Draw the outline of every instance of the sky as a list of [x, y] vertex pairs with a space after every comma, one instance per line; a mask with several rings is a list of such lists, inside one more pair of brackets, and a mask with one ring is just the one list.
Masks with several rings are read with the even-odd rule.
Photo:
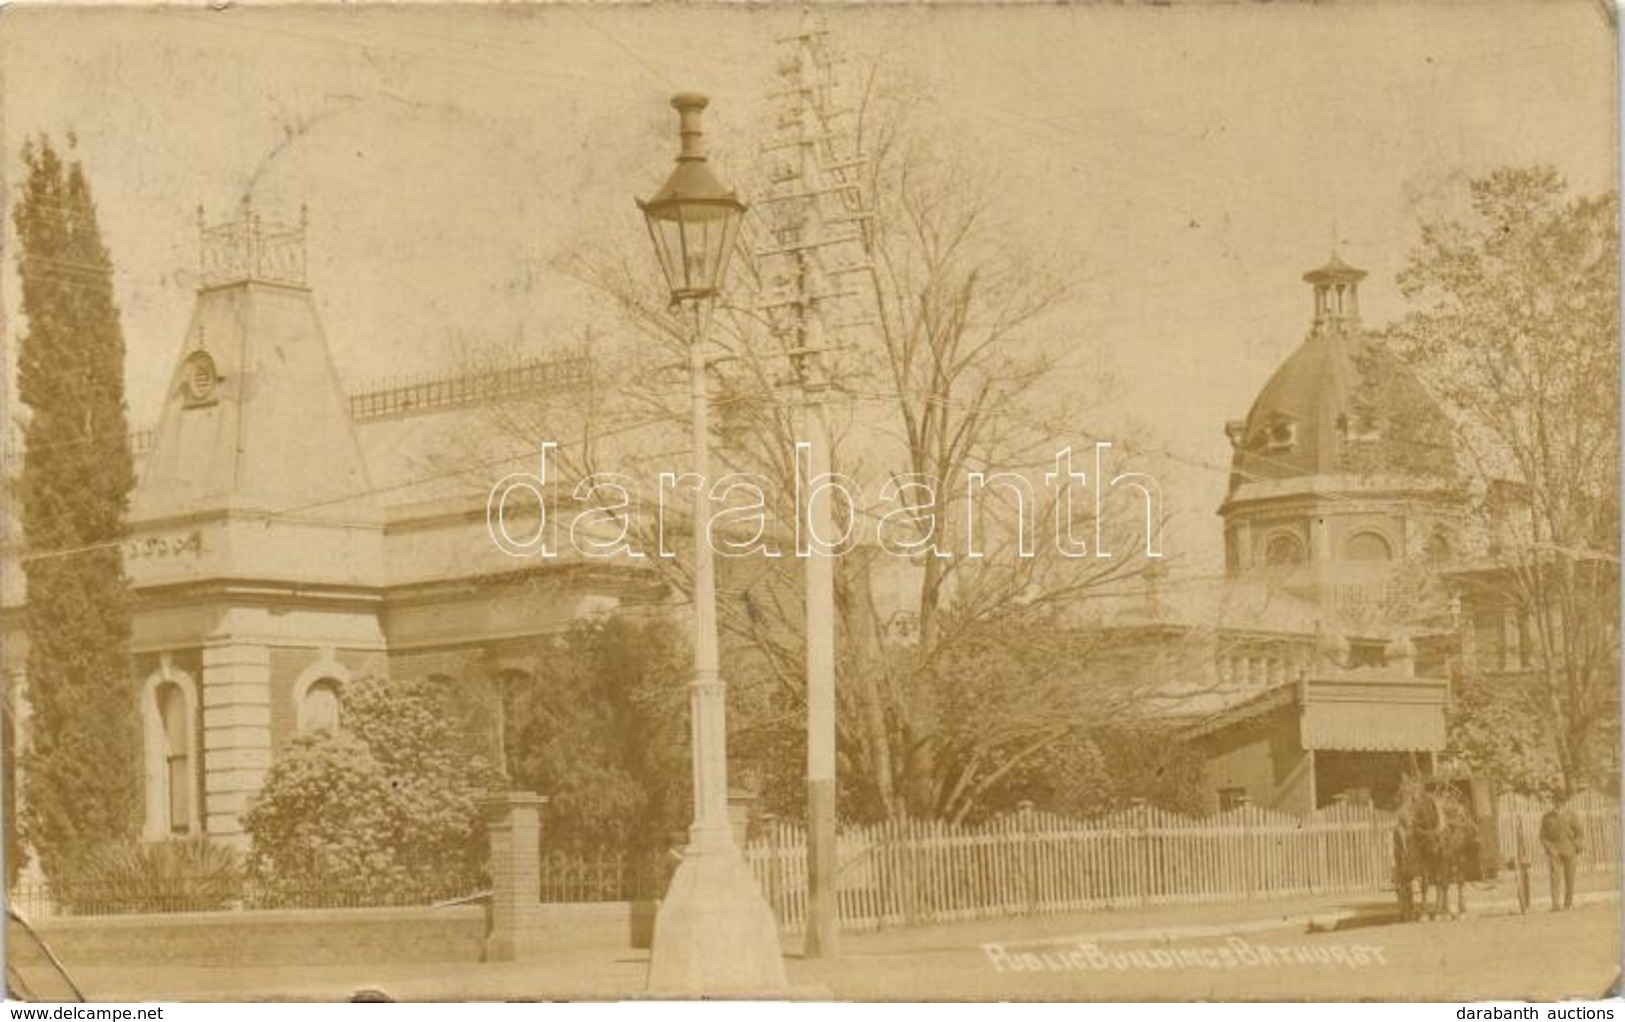
[[[957, 144], [1001, 182], [999, 210], [1020, 245], [1079, 274], [1061, 333], [1078, 344], [1057, 385], [1111, 368], [1120, 428], [1149, 431], [1170, 455], [1157, 468], [1175, 516], [1167, 545], [1201, 566], [1216, 563], [1228, 444], [1223, 434], [1308, 329], [1309, 294], [1300, 277], [1338, 246], [1342, 258], [1371, 272], [1360, 296], [1367, 323], [1382, 324], [1404, 310], [1394, 282], [1423, 220], [1459, 211], [1467, 180], [1503, 164], [1552, 163], [1584, 194], [1614, 187], [1617, 140], [1614, 39], [1593, 0], [1150, 6], [888, 5], [823, 9], [835, 42], [859, 62], [878, 53], [922, 86]], [[96, 195], [126, 332], [131, 422], [150, 425], [184, 337], [197, 275], [197, 206], [215, 222], [248, 193], [267, 217], [310, 215], [309, 271], [335, 364], [347, 388], [449, 369], [468, 346], [515, 345], [527, 352], [572, 343], [593, 317], [562, 262], [585, 244], [608, 244], [643, 257], [648, 241], [633, 203], [663, 180], [675, 145], [670, 93], [695, 88], [713, 97], [707, 125], [722, 168], [748, 160], [774, 73], [775, 38], [800, 24], [793, 6], [441, 6], [377, 8], [6, 9], [0, 17], [0, 163], [14, 188], [24, 138], [72, 134]], [[16, 263], [8, 257], [0, 281], [6, 309], [17, 308]]]

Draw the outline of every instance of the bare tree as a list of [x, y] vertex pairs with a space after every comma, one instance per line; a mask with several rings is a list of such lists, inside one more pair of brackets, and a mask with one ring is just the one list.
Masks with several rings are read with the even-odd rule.
[[[853, 534], [875, 535], [908, 480], [930, 480], [892, 530], [940, 551], [901, 558], [876, 541], [857, 544], [837, 562], [838, 736], [844, 813], [858, 816], [937, 815], [961, 819], [1021, 767], [1081, 731], [1129, 718], [1143, 692], [1096, 654], [1101, 640], [1078, 627], [1076, 601], [1138, 575], [1162, 525], [1160, 496], [1147, 476], [1111, 495], [1098, 524], [1093, 494], [1081, 487], [1065, 502], [1051, 499], [1058, 451], [1071, 444], [1090, 485], [1098, 488], [1088, 428], [1091, 393], [1057, 371], [1087, 345], [1067, 327], [1073, 297], [1063, 267], [1046, 264], [1010, 234], [992, 181], [966, 153], [946, 150], [930, 110], [883, 86], [878, 72], [867, 77], [857, 105], [857, 144], [866, 155], [858, 181], [870, 211], [862, 237], [871, 314], [866, 329], [851, 332], [836, 364], [832, 463], [864, 496], [836, 512]], [[758, 252], [770, 245], [772, 225], [758, 220], [745, 230], [730, 300], [717, 310], [712, 385], [717, 411], [713, 453], [722, 468], [758, 482], [770, 542], [786, 556], [723, 560], [718, 615], [733, 654], [732, 685], [766, 684], [776, 695], [737, 691], [729, 700], [757, 708], [757, 726], [777, 727], [788, 743], [800, 727], [804, 687], [801, 561], [793, 553], [799, 412], [793, 347], [759, 298], [775, 286]], [[670, 309], [645, 258], [587, 245], [562, 264], [614, 310], [615, 327], [600, 334], [601, 389], [569, 438], [559, 432], [556, 413], [505, 405], [500, 428], [521, 437], [554, 436], [564, 485], [613, 473], [645, 480], [686, 464], [686, 405], [681, 373], [690, 332]], [[647, 507], [613, 509], [639, 550], [682, 549], [685, 510], [668, 502], [659, 521]], [[678, 592], [689, 591], [686, 557], [645, 559]], [[1061, 553], [1056, 528], [1086, 543], [1087, 556]]]

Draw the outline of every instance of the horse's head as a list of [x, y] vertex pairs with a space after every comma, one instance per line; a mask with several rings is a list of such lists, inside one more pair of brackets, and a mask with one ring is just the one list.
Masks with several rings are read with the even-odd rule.
[[1401, 803], [1419, 795], [1425, 791], [1425, 782], [1419, 774], [1413, 773], [1406, 773], [1401, 776], [1398, 789], [1398, 793]]
[[1434, 832], [1441, 828], [1443, 820], [1438, 800], [1430, 794], [1418, 788], [1401, 801], [1397, 816], [1402, 827], [1414, 832]]
[[1452, 792], [1439, 800], [1443, 819], [1443, 827], [1448, 835], [1446, 845], [1449, 852], [1469, 859], [1478, 856], [1479, 835], [1477, 822], [1465, 801], [1458, 795]]

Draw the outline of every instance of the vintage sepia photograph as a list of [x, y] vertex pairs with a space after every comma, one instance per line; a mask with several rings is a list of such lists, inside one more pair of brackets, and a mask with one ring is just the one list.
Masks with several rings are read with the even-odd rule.
[[1617, 14], [1612, 0], [1347, 0], [1141, 3], [9, 4], [0, 17], [0, 626], [7, 998], [61, 1003], [667, 1000], [1046, 1002], [1560, 1001], [1605, 999], [1620, 981], [1620, 393]]

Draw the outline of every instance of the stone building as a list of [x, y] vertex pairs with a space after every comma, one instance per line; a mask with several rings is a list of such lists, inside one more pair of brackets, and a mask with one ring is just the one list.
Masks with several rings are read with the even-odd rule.
[[[273, 224], [246, 210], [238, 220], [204, 230], [201, 283], [152, 434], [140, 443], [125, 562], [135, 598], [133, 652], [144, 734], [145, 838], [197, 834], [242, 843], [240, 816], [281, 746], [300, 731], [335, 722], [342, 685], [366, 671], [432, 678], [466, 691], [469, 704], [540, 673], [538, 640], [593, 612], [662, 597], [646, 578], [609, 559], [584, 563], [566, 550], [550, 560], [515, 558], [500, 551], [488, 533], [486, 505], [493, 479], [507, 470], [533, 469], [534, 440], [494, 430], [478, 417], [509, 400], [538, 401], [591, 384], [585, 357], [535, 361], [349, 395], [339, 386], [314, 294], [305, 276], [305, 224]], [[19, 611], [24, 594], [17, 551], [7, 551], [3, 659], [11, 693], [21, 692], [19, 729], [26, 735], [26, 640]]]
[[1225, 425], [1233, 450], [1228, 492], [1220, 508], [1226, 551], [1225, 577], [1192, 585], [1149, 581], [1145, 592], [1105, 608], [1096, 623], [1122, 631], [1125, 646], [1141, 654], [1149, 670], [1167, 678], [1164, 713], [1191, 722], [1186, 733], [1206, 758], [1206, 802], [1213, 811], [1244, 801], [1301, 814], [1339, 797], [1388, 801], [1403, 771], [1428, 768], [1445, 743], [1449, 659], [1456, 632], [1438, 573], [1460, 546], [1465, 504], [1444, 419], [1417, 382], [1360, 324], [1357, 290], [1366, 274], [1336, 258], [1305, 274], [1313, 302], [1307, 337], [1266, 382], [1245, 417]]
[[[589, 614], [670, 601], [651, 573], [625, 558], [511, 557], [488, 532], [487, 504], [495, 478], [534, 465], [536, 437], [492, 427], [491, 411], [512, 402], [542, 408], [562, 436], [593, 380], [588, 356], [565, 356], [347, 394], [338, 380], [305, 265], [305, 224], [270, 224], [246, 209], [237, 220], [203, 230], [200, 286], [151, 435], [141, 439], [125, 560], [135, 599], [133, 659], [140, 690], [146, 839], [194, 834], [243, 843], [240, 817], [281, 746], [301, 731], [335, 723], [343, 685], [368, 671], [437, 680], [477, 707], [507, 686], [545, 677], [545, 638]], [[1304, 811], [1341, 793], [1381, 799], [1403, 768], [1443, 747], [1449, 621], [1442, 619], [1428, 564], [1448, 558], [1459, 542], [1463, 504], [1436, 411], [1416, 383], [1360, 329], [1357, 300], [1362, 273], [1336, 260], [1308, 274], [1314, 310], [1307, 338], [1266, 384], [1246, 417], [1226, 426], [1234, 447], [1230, 488], [1222, 506], [1227, 572], [1216, 584], [1167, 583], [1152, 575], [1143, 591], [1095, 601], [1084, 624], [1118, 632], [1138, 669], [1166, 682], [1164, 713], [1186, 721], [1207, 756], [1211, 808], [1241, 800]], [[26, 738], [26, 641], [19, 550], [4, 558], [3, 665]]]

